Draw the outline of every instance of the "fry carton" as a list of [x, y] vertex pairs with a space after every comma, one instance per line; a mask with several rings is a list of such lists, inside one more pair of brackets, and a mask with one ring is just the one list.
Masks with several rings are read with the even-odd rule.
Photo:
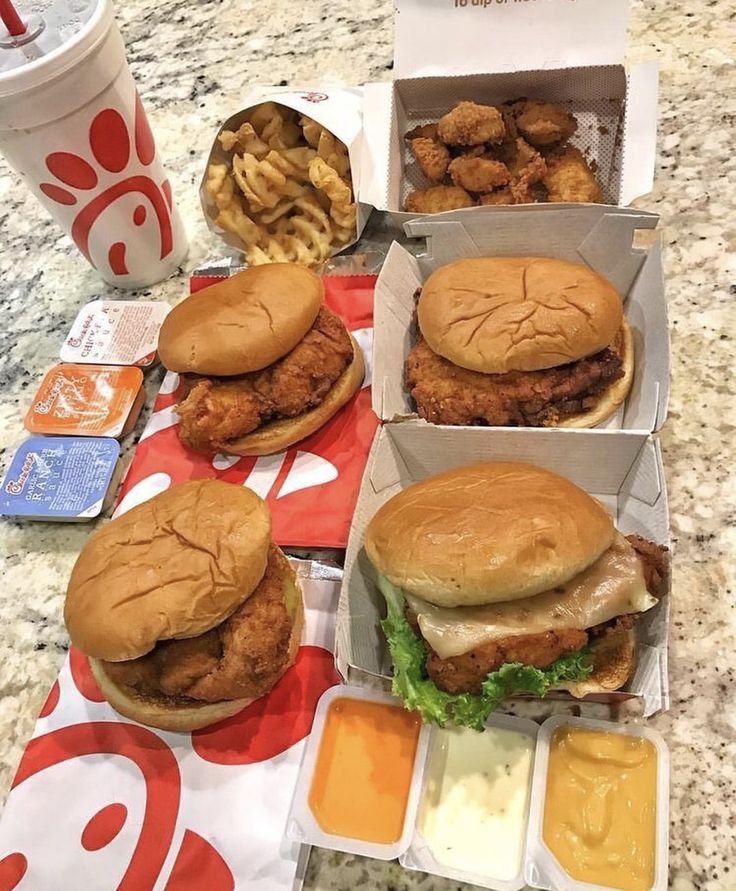
[[627, 205], [652, 189], [655, 158], [658, 79], [656, 62], [624, 67], [628, 0], [541, 0], [534, 2], [510, 0], [396, 0], [396, 26], [393, 83], [367, 84], [364, 88], [364, 131], [360, 199], [380, 209], [401, 213], [408, 192], [431, 185], [417, 165], [403, 136], [414, 127], [435, 121], [461, 100], [493, 105], [523, 97], [560, 103], [577, 117], [578, 129], [570, 141], [595, 165], [605, 204]]
[[[268, 88], [262, 92], [253, 92], [245, 106], [227, 119], [219, 128], [208, 156], [200, 188], [200, 199], [208, 226], [230, 246], [242, 252], [248, 242], [255, 240], [259, 235], [249, 219], [244, 220], [238, 208], [242, 203], [241, 190], [232, 180], [220, 182], [211, 178], [225, 165], [232, 166], [232, 152], [227, 152], [219, 138], [224, 131], [236, 133], [256, 108], [270, 102], [292, 110], [316, 123], [315, 134], [322, 128], [342, 142], [347, 149], [350, 177], [352, 181], [352, 197], [344, 193], [345, 200], [356, 202], [359, 191], [362, 139], [362, 95], [359, 89], [327, 88], [323, 89], [283, 90]], [[331, 247], [325, 251], [324, 259], [355, 243], [367, 221], [371, 208], [357, 201], [357, 232], [349, 236], [346, 218], [335, 212], [335, 202], [331, 205], [329, 215], [330, 223], [325, 223], [323, 208], [290, 207], [290, 199], [298, 193], [300, 184], [289, 181], [292, 176], [287, 165], [269, 155], [257, 169], [238, 172], [254, 187], [256, 204], [260, 195], [268, 206], [275, 197], [267, 198], [262, 190], [272, 189], [283, 194], [275, 207], [267, 207], [256, 215], [246, 208], [248, 218], [255, 217], [257, 226], [268, 226], [269, 232], [260, 234], [259, 247], [269, 253], [272, 259], [299, 260], [302, 247], [296, 255], [291, 251], [281, 257], [275, 247], [266, 245], [269, 235], [284, 249], [284, 238], [276, 232], [288, 214], [299, 212], [308, 225], [300, 227], [296, 235], [318, 265], [322, 261], [319, 256], [319, 249], [310, 239], [319, 240], [326, 225], [332, 227]], [[346, 164], [327, 155], [327, 159], [343, 180], [349, 178]], [[318, 145], [318, 137], [308, 130], [307, 135], [299, 138], [299, 144], [308, 149], [307, 136]], [[233, 211], [226, 194], [232, 183], [237, 205]], [[265, 128], [278, 129], [278, 125], [271, 122], [265, 124]], [[275, 172], [270, 165], [269, 157], [278, 168]], [[297, 180], [307, 174], [294, 173]], [[302, 260], [309, 259], [304, 252]]]

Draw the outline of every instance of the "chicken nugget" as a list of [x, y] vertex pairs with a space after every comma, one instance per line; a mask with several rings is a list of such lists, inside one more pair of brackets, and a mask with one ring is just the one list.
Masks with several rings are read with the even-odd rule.
[[542, 180], [547, 190], [550, 202], [581, 202], [600, 203], [603, 199], [602, 190], [592, 170], [580, 150], [573, 146], [567, 146], [563, 150], [547, 156], [547, 171]]
[[496, 107], [483, 105], [468, 101], [459, 103], [447, 114], [438, 121], [438, 134], [440, 139], [448, 145], [462, 145], [473, 146], [488, 142], [493, 143], [500, 142], [505, 134], [505, 126], [501, 112]]
[[488, 157], [492, 157], [505, 163], [510, 173], [510, 181], [507, 196], [514, 200], [505, 200], [500, 203], [513, 203], [518, 204], [531, 203], [546, 199], [544, 193], [540, 193], [536, 186], [542, 179], [546, 171], [546, 161], [542, 155], [522, 138], [517, 136], [513, 141], [506, 139], [503, 144], [490, 151]]
[[425, 176], [433, 182], [438, 183], [444, 179], [450, 160], [450, 154], [448, 148], [439, 141], [424, 137], [419, 137], [411, 140], [410, 145], [418, 164]]
[[519, 136], [515, 141], [512, 156], [506, 163], [513, 178], [523, 177], [531, 183], [540, 181], [546, 171], [546, 164], [542, 155]]
[[449, 164], [448, 171], [454, 184], [461, 187], [470, 192], [489, 192], [498, 187], [505, 185], [510, 181], [511, 177], [508, 167], [500, 161], [488, 159], [483, 157], [461, 157], [455, 159]]
[[516, 124], [519, 131], [532, 146], [545, 146], [558, 145], [567, 141], [575, 132], [577, 128], [577, 121], [575, 117], [557, 104], [535, 100], [530, 100], [524, 104], [523, 109], [516, 119]]
[[483, 206], [497, 206], [512, 205], [516, 203], [513, 193], [509, 187], [505, 187], [481, 196], [478, 203]]
[[435, 213], [473, 206], [476, 202], [462, 187], [439, 185], [423, 190], [412, 191], [407, 197], [405, 203], [405, 210], [412, 213]]
[[431, 123], [418, 126], [407, 132], [404, 137], [405, 139], [410, 141], [417, 138], [426, 138], [434, 140], [438, 139], [438, 127], [437, 123]]

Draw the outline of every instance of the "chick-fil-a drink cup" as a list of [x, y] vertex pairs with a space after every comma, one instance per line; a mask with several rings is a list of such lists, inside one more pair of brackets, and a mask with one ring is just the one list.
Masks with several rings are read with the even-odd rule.
[[40, 201], [71, 237], [82, 254], [108, 283], [123, 288], [143, 287], [162, 280], [175, 271], [186, 254], [186, 235], [172, 199], [171, 186], [158, 155], [148, 121], [126, 61], [124, 43], [115, 24], [110, 0], [0, 0], [0, 150]]

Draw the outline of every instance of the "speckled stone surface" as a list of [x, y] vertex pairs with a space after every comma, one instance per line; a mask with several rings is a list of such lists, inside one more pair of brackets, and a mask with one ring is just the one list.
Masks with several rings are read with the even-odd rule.
[[[673, 618], [671, 642], [672, 710], [651, 720], [668, 740], [672, 756], [671, 887], [677, 891], [730, 891], [736, 887], [736, 705], [735, 701], [736, 599], [732, 561], [736, 550], [736, 485], [731, 475], [736, 422], [733, 333], [736, 328], [736, 166], [733, 147], [736, 136], [736, 0], [710, 0], [696, 4], [638, 0], [633, 5], [630, 33], [631, 59], [658, 58], [662, 68], [657, 177], [654, 193], [637, 204], [662, 214], [673, 347], [673, 384], [669, 420], [662, 434], [669, 490], [674, 543]], [[222, 250], [202, 220], [196, 193], [204, 158], [218, 122], [241, 105], [242, 95], [255, 84], [355, 83], [391, 77], [392, 15], [390, 0], [339, 0], [294, 4], [285, 0], [201, 0], [197, 4], [120, 0], [117, 11], [131, 63], [192, 242], [184, 273], [150, 290], [154, 297], [175, 301], [185, 292], [186, 270]], [[69, 242], [43, 214], [0, 160], [0, 311], [0, 461], [3, 465], [23, 435], [22, 420], [32, 388], [57, 357], [61, 340], [80, 306], [107, 291]], [[70, 567], [91, 526], [0, 523], [0, 799], [4, 797], [37, 713], [68, 646], [61, 618], [63, 593]], [[373, 888], [450, 890], [458, 884], [405, 872], [399, 867], [316, 850], [312, 856], [305, 886], [313, 891]]]

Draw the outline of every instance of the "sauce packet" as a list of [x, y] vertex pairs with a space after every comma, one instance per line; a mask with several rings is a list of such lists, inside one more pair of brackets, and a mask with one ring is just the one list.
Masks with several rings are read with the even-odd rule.
[[93, 363], [149, 367], [157, 361], [157, 347], [160, 328], [170, 309], [167, 303], [150, 301], [98, 300], [89, 303], [81, 309], [66, 338], [60, 352], [60, 357], [64, 362]]
[[48, 434], [124, 437], [132, 430], [139, 415], [144, 401], [143, 374], [140, 368], [97, 365], [61, 364], [52, 368], [46, 373], [33, 399], [25, 418], [25, 426], [31, 433]]
[[12, 459], [0, 489], [0, 515], [32, 520], [77, 522], [95, 518], [110, 507], [122, 475], [122, 463], [119, 459], [121, 446], [115, 439], [104, 437], [55, 437], [33, 436], [21, 444]]

